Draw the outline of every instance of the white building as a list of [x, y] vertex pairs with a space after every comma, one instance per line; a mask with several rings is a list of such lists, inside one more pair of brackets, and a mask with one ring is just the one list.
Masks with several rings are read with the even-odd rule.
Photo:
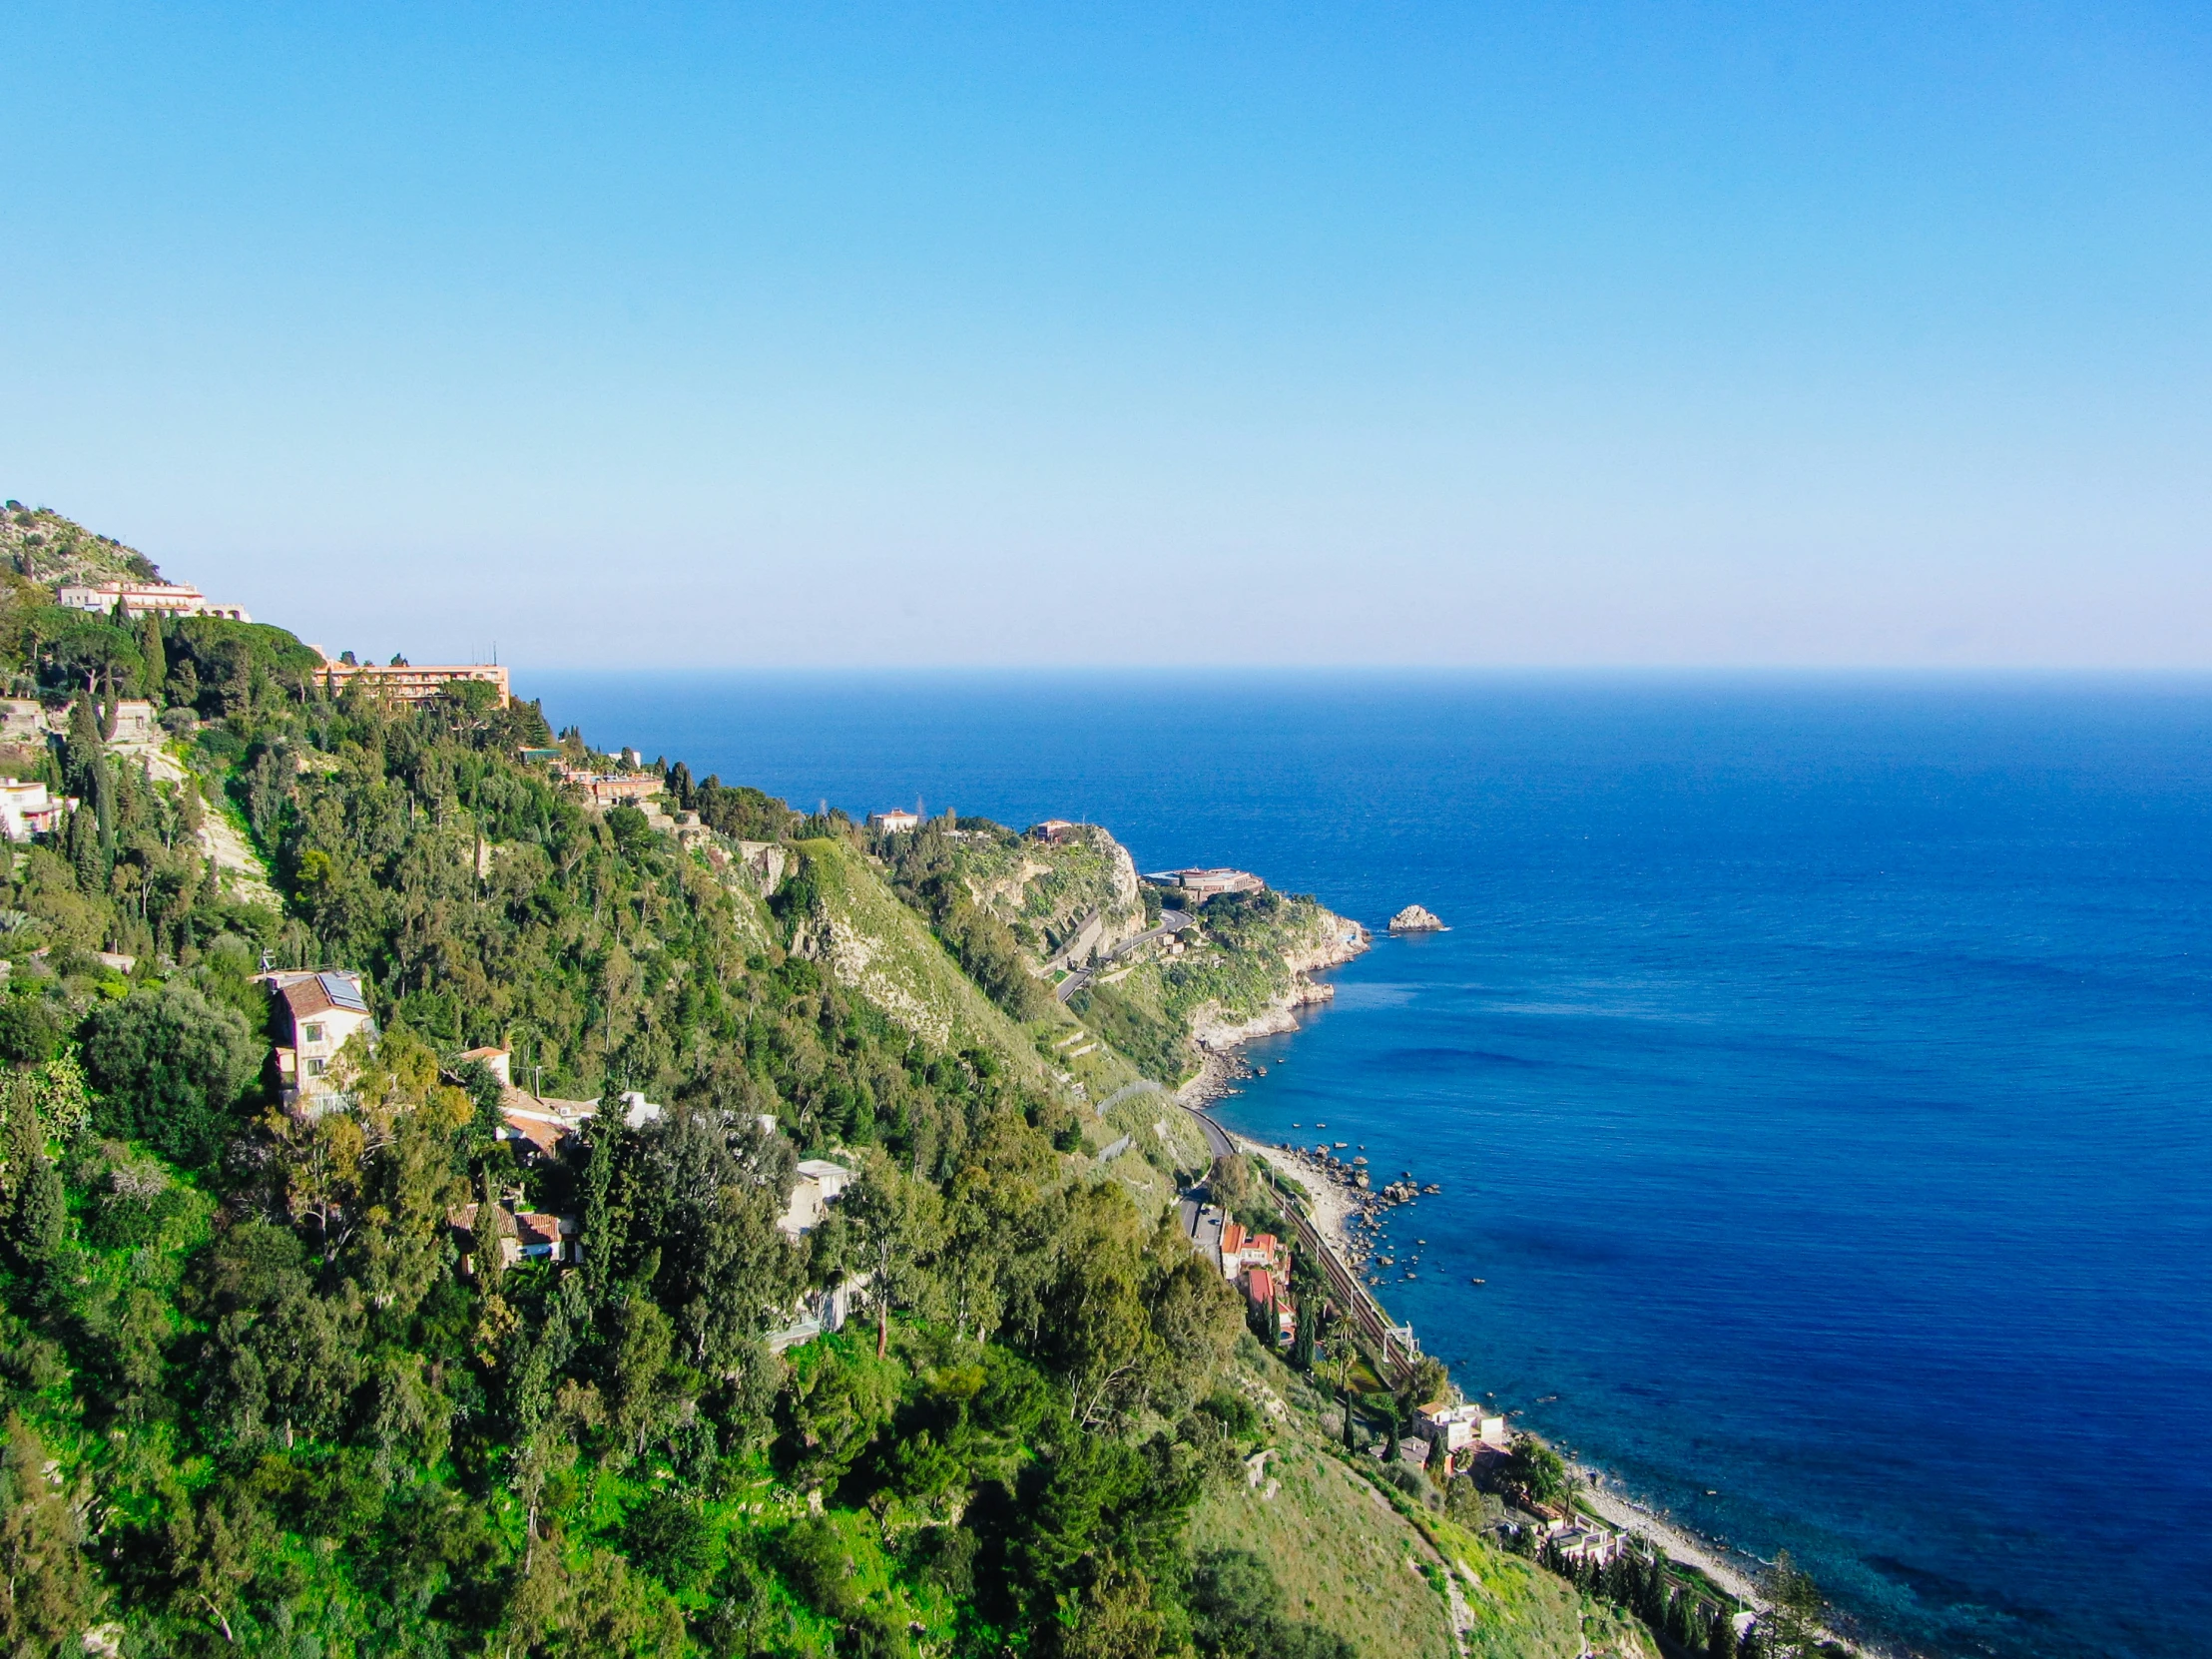
[[778, 1224], [788, 1236], [798, 1240], [821, 1224], [830, 1204], [840, 1197], [855, 1179], [854, 1172], [830, 1160], [807, 1159], [797, 1165], [798, 1177], [785, 1213]]
[[917, 814], [898, 809], [872, 814], [868, 818], [868, 828], [891, 833], [910, 831], [918, 827], [921, 821]]
[[74, 798], [59, 800], [50, 797], [47, 786], [41, 781], [22, 782], [11, 778], [0, 778], [0, 826], [10, 840], [24, 840], [35, 834], [46, 834], [58, 828], [64, 814], [79, 805]]
[[1486, 1414], [1481, 1406], [1474, 1404], [1448, 1405], [1438, 1402], [1421, 1408], [1419, 1430], [1422, 1435], [1447, 1453], [1458, 1451], [1477, 1442], [1503, 1449], [1510, 1441], [1503, 1416]]
[[196, 586], [156, 582], [113, 580], [90, 585], [72, 585], [60, 587], [57, 598], [61, 607], [105, 615], [112, 614], [119, 601], [132, 620], [151, 614], [183, 616], [214, 616], [242, 622], [253, 620], [242, 607], [210, 603]]
[[376, 1032], [358, 973], [335, 971], [281, 971], [261, 975], [277, 1001], [278, 1039], [275, 1049], [282, 1101], [318, 1113], [345, 1104], [329, 1071], [345, 1041], [362, 1031], [372, 1038]]

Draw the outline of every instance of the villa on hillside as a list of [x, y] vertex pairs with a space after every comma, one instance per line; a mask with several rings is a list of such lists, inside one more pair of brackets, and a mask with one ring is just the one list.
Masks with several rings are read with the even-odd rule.
[[1213, 897], [1231, 893], [1257, 892], [1265, 889], [1266, 882], [1248, 871], [1222, 867], [1204, 868], [1193, 867], [1148, 873], [1143, 879], [1158, 887], [1180, 889], [1193, 904], [1202, 904]]
[[[511, 1080], [511, 1053], [503, 1047], [478, 1047], [457, 1055], [455, 1065], [483, 1064], [501, 1086], [499, 1139], [511, 1144], [518, 1159], [527, 1166], [555, 1160], [599, 1113], [600, 1101], [541, 1096], [516, 1087]], [[637, 1090], [622, 1092], [625, 1127], [635, 1130], [661, 1118], [664, 1109]]]
[[900, 809], [871, 814], [867, 820], [868, 828], [887, 833], [898, 833], [915, 830], [921, 822], [919, 815]]
[[564, 769], [561, 775], [565, 781], [583, 790], [589, 804], [600, 811], [620, 805], [642, 809], [665, 793], [665, 779], [657, 773], [641, 771], [599, 774], [580, 769]]
[[[829, 1159], [806, 1159], [798, 1163], [796, 1183], [779, 1227], [796, 1245], [821, 1224], [831, 1205], [840, 1198], [856, 1178], [855, 1172]], [[831, 1289], [808, 1292], [792, 1311], [791, 1323], [766, 1338], [771, 1351], [779, 1353], [845, 1326], [855, 1299], [865, 1290], [871, 1275], [847, 1275]]]
[[1032, 827], [1028, 833], [1032, 838], [1049, 843], [1059, 843], [1071, 839], [1081, 827], [1070, 821], [1051, 819]]
[[1200, 1258], [1220, 1272], [1227, 1283], [1242, 1288], [1255, 1315], [1277, 1332], [1279, 1341], [1287, 1341], [1295, 1334], [1296, 1316], [1290, 1298], [1292, 1252], [1287, 1243], [1271, 1233], [1252, 1234], [1217, 1206], [1188, 1198], [1180, 1205], [1179, 1218], [1182, 1229]]
[[257, 976], [268, 985], [276, 1004], [277, 1035], [274, 1051], [283, 1105], [318, 1115], [344, 1104], [329, 1069], [345, 1042], [359, 1031], [373, 1036], [376, 1029], [358, 973], [327, 970], [268, 972]]
[[52, 798], [44, 782], [0, 778], [0, 825], [9, 840], [20, 841], [35, 835], [49, 834], [58, 829], [66, 812], [76, 810], [77, 798]]
[[65, 585], [58, 590], [57, 603], [63, 608], [110, 616], [120, 603], [127, 617], [136, 620], [150, 614], [186, 617], [211, 616], [242, 622], [253, 620], [242, 607], [210, 603], [196, 586], [142, 581], [113, 580], [87, 585]]
[[555, 1265], [573, 1265], [583, 1260], [579, 1221], [572, 1216], [517, 1210], [506, 1204], [489, 1206], [473, 1203], [449, 1210], [447, 1222], [459, 1254], [459, 1276], [468, 1281], [477, 1278], [479, 1254], [496, 1244], [502, 1268], [512, 1268], [525, 1261], [545, 1261]]

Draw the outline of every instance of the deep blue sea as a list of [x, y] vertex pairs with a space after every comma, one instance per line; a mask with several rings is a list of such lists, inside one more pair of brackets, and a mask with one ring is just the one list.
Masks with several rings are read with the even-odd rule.
[[1376, 943], [1304, 1032], [1257, 1046], [1271, 1074], [1225, 1105], [1232, 1124], [1263, 1139], [1344, 1140], [1445, 1187], [1396, 1223], [1400, 1256], [1421, 1250], [1419, 1278], [1382, 1293], [1460, 1378], [1693, 1526], [1765, 1556], [1786, 1546], [1871, 1627], [1935, 1654], [2188, 1656], [2212, 1649], [2212, 682], [1776, 679], [1145, 677], [522, 678], [557, 723], [765, 788], [802, 806], [954, 808], [1020, 827], [1052, 815], [1105, 824], [1141, 864], [1236, 863], [1375, 925], [1411, 900], [1440, 912], [1451, 932]]

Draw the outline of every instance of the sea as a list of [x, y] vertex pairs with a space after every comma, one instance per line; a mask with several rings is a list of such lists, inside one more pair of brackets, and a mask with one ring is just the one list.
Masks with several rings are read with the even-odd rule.
[[[1568, 1446], [1616, 1487], [1760, 1561], [1787, 1549], [1863, 1633], [1917, 1654], [2181, 1659], [2212, 1647], [2212, 679], [1148, 675], [524, 676], [554, 722], [814, 807], [950, 809], [1018, 827], [1059, 816], [1107, 826], [1146, 868], [1236, 864], [1378, 929], [1301, 1032], [1253, 1045], [1257, 1075], [1220, 1107], [1232, 1127], [1269, 1142], [1338, 1143], [1443, 1190], [1393, 1215], [1383, 1299], [1468, 1390]], [[1382, 924], [1418, 901], [1450, 930], [1394, 939]]]

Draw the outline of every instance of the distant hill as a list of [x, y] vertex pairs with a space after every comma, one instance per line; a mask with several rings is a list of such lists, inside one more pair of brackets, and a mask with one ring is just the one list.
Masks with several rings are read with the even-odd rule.
[[144, 554], [110, 537], [97, 534], [46, 507], [32, 508], [10, 498], [0, 514], [0, 567], [49, 586], [133, 577], [150, 580], [162, 579], [158, 566]]

